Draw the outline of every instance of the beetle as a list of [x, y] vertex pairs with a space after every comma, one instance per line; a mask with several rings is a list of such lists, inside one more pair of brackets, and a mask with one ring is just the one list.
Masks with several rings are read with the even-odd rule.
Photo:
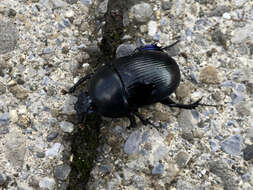
[[[89, 74], [81, 78], [74, 86], [69, 89], [68, 93], [73, 93], [81, 84], [87, 80], [89, 80], [88, 87], [88, 92], [82, 92], [78, 95], [78, 99], [74, 107], [79, 117], [83, 120], [90, 112], [96, 112], [106, 117], [116, 118], [121, 117], [127, 117], [130, 121], [130, 126], [127, 128], [132, 128], [136, 127], [136, 123], [135, 116], [139, 118], [144, 125], [150, 124], [154, 126], [149, 119], [144, 118], [142, 114], [138, 110], [139, 108], [159, 102], [167, 106], [188, 109], [195, 109], [198, 105], [207, 106], [212, 106], [214, 105], [200, 104], [202, 98], [191, 104], [179, 104], [170, 99], [169, 96], [178, 88], [180, 81], [180, 71], [176, 61], [167, 54], [164, 49], [154, 44], [150, 44], [138, 48], [130, 55], [118, 58], [103, 66], [94, 74]], [[168, 46], [169, 48], [178, 42]]]

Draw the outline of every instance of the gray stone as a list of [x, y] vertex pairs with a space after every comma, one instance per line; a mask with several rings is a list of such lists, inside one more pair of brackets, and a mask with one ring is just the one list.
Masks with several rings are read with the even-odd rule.
[[71, 133], [74, 129], [73, 124], [69, 122], [65, 121], [61, 121], [63, 122], [60, 122], [60, 126], [63, 131], [67, 133]]
[[223, 5], [216, 7], [215, 9], [208, 13], [208, 16], [215, 16], [220, 17], [225, 13], [230, 11], [232, 9], [230, 7]]
[[224, 190], [239, 190], [239, 186], [238, 188], [239, 183], [237, 182], [235, 174], [233, 173], [224, 161], [220, 160], [216, 161], [210, 161], [209, 163], [209, 167], [210, 171], [216, 175], [221, 178], [224, 188]]
[[56, 156], [60, 154], [61, 154], [61, 152], [63, 149], [63, 145], [59, 143], [57, 143], [53, 144], [53, 145], [50, 149], [46, 150], [45, 154], [47, 155], [45, 156]]
[[71, 170], [71, 167], [69, 165], [65, 164], [61, 165], [59, 165], [55, 167], [54, 174], [55, 177], [59, 180], [64, 180], [62, 181], [66, 180]]
[[28, 96], [28, 91], [20, 85], [14, 85], [16, 86], [11, 86], [9, 89], [12, 94], [18, 99], [21, 99], [22, 100], [27, 98]]
[[195, 125], [193, 115], [192, 117], [191, 111], [187, 110], [182, 110], [182, 111], [179, 116], [177, 120], [180, 128], [182, 128], [184, 130], [189, 130], [193, 129]]
[[78, 1], [79, 0], [64, 0], [69, 4], [76, 4]]
[[218, 142], [216, 139], [213, 139], [209, 140], [209, 142], [210, 146], [212, 150], [212, 151], [216, 152], [217, 151], [220, 149]]
[[10, 118], [9, 112], [4, 112], [6, 113], [0, 113], [0, 124], [5, 125], [9, 122]]
[[53, 190], [55, 185], [56, 184], [54, 179], [53, 178], [45, 177], [41, 180], [40, 179], [39, 186], [40, 188], [44, 189]]
[[253, 159], [253, 144], [251, 145], [247, 145], [245, 149], [243, 149], [243, 154], [244, 160], [248, 161], [252, 159]]
[[172, 8], [173, 4], [174, 3], [170, 0], [164, 0], [166, 1], [162, 1], [162, 9], [164, 10], [168, 10]]
[[127, 56], [132, 54], [137, 47], [135, 45], [131, 44], [123, 44], [119, 45], [116, 51], [116, 56], [117, 58]]
[[164, 172], [164, 165], [160, 163], [156, 164], [154, 168], [152, 170], [152, 174], [155, 175], [162, 175]]
[[243, 102], [245, 101], [238, 103], [236, 106], [236, 110], [238, 114], [238, 115], [243, 117], [244, 116], [248, 116], [252, 115], [253, 111], [253, 103], [249, 102]]
[[96, 10], [96, 16], [101, 17], [103, 17], [107, 11], [108, 7], [108, 0], [105, 0], [103, 1], [99, 4], [97, 9]]
[[227, 44], [227, 35], [222, 32], [218, 29], [214, 30], [211, 34], [212, 41], [216, 43], [217, 45], [222, 46], [226, 49], [227, 47], [226, 42]]
[[235, 156], [240, 154], [242, 147], [242, 137], [239, 135], [234, 135], [230, 137], [229, 137], [222, 142], [221, 145], [221, 149], [228, 154]]
[[39, 158], [44, 158], [45, 156], [45, 152], [39, 152], [35, 155]]
[[199, 190], [200, 188], [199, 187], [194, 185], [191, 183], [184, 180], [180, 180], [182, 179], [178, 180], [176, 186], [177, 190]]
[[8, 135], [7, 133], [6, 139], [8, 139], [5, 145], [5, 151], [6, 157], [13, 166], [16, 167], [22, 168], [26, 151], [26, 143], [25, 136], [19, 131], [15, 131], [17, 130], [13, 131], [11, 131]]
[[137, 154], [139, 150], [139, 146], [141, 139], [140, 131], [139, 130], [135, 130], [137, 131], [132, 132], [128, 138], [124, 146], [124, 151], [126, 154], [133, 155]]
[[0, 174], [0, 185], [4, 185], [7, 179], [6, 176], [1, 173]]
[[182, 168], [186, 166], [189, 161], [191, 157], [190, 156], [187, 152], [181, 151], [175, 156], [175, 158], [176, 162], [180, 169], [181, 168]]
[[17, 44], [18, 38], [18, 31], [15, 26], [11, 23], [7, 23], [0, 20], [0, 54], [4, 54], [6, 53], [14, 50]]
[[58, 135], [59, 133], [54, 131], [54, 132], [49, 133], [47, 136], [47, 140], [48, 142], [52, 142]]
[[93, 0], [80, 0], [83, 4], [87, 6], [92, 4]]
[[153, 12], [151, 5], [147, 3], [139, 3], [141, 4], [137, 4], [132, 7], [130, 11], [132, 14], [135, 20], [136, 21], [141, 23], [146, 22], [149, 20]]

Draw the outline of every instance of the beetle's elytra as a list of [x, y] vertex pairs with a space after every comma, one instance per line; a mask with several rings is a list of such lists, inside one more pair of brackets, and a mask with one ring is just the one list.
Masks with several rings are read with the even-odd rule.
[[104, 66], [94, 74], [90, 74], [80, 79], [69, 91], [69, 93], [73, 93], [80, 84], [89, 79], [88, 88], [88, 92], [82, 93], [78, 96], [78, 100], [75, 105], [75, 109], [78, 115], [83, 119], [89, 113], [95, 111], [104, 116], [109, 117], [128, 117], [130, 121], [130, 127], [136, 127], [135, 115], [141, 120], [144, 125], [152, 124], [149, 120], [144, 118], [138, 111], [138, 108], [159, 102], [168, 106], [189, 109], [193, 109], [200, 105], [206, 105], [199, 103], [201, 99], [200, 99], [192, 104], [177, 104], [169, 98], [169, 95], [174, 92], [179, 85], [180, 81], [180, 71], [176, 61], [172, 58], [161, 48], [154, 44], [152, 44], [139, 48], [131, 55], [119, 58]]

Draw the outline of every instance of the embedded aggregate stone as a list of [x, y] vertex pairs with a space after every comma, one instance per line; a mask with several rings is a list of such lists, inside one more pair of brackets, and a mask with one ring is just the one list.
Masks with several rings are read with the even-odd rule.
[[59, 134], [59, 133], [54, 131], [54, 132], [49, 133], [47, 136], [47, 140], [48, 142], [52, 142]]
[[67, 133], [71, 133], [74, 129], [73, 124], [69, 122], [65, 121], [61, 121], [63, 122], [60, 122], [60, 126], [63, 131]]
[[210, 161], [209, 163], [209, 167], [210, 171], [216, 175], [221, 178], [223, 184], [224, 190], [239, 190], [239, 185], [235, 175], [223, 160], [218, 160], [216, 161]]
[[130, 55], [134, 52], [137, 47], [135, 45], [131, 44], [122, 44], [118, 46], [116, 52], [116, 57], [118, 58]]
[[63, 181], [67, 179], [68, 175], [70, 174], [71, 168], [69, 165], [65, 164], [61, 165], [59, 165], [55, 167], [54, 172], [55, 177], [59, 180], [63, 180]]
[[0, 20], [0, 54], [4, 54], [8, 52], [13, 51], [17, 45], [18, 37], [18, 31], [14, 24], [9, 22], [10, 23], [3, 22], [5, 21]]
[[228, 154], [235, 156], [240, 154], [240, 153], [242, 149], [242, 137], [239, 135], [234, 135], [232, 136], [227, 138], [223, 141], [222, 141], [221, 145], [221, 149]]
[[149, 20], [153, 12], [152, 8], [150, 4], [146, 3], [142, 2], [144, 3], [137, 4], [132, 7], [130, 11], [136, 21], [141, 23], [146, 22]]
[[162, 175], [164, 172], [164, 168], [163, 164], [159, 163], [157, 165], [156, 164], [152, 170], [152, 174], [155, 175]]
[[252, 159], [253, 159], [253, 144], [249, 145], [248, 144], [244, 150], [243, 148], [243, 156], [244, 160], [248, 161]]
[[7, 179], [6, 176], [1, 173], [0, 174], [0, 185], [4, 185]]
[[134, 155], [138, 153], [139, 149], [139, 144], [141, 140], [141, 135], [139, 130], [135, 130], [137, 131], [132, 132], [128, 138], [124, 146], [124, 152], [129, 155]]
[[56, 183], [54, 179], [53, 178], [45, 177], [44, 178], [40, 180], [39, 185], [40, 188], [44, 189], [53, 190]]

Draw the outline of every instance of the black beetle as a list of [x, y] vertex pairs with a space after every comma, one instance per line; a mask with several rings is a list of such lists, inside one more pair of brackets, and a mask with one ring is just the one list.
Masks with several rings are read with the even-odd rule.
[[138, 48], [130, 55], [113, 60], [111, 64], [107, 64], [94, 74], [89, 74], [78, 81], [67, 93], [73, 93], [79, 85], [88, 79], [90, 79], [88, 88], [88, 92], [82, 93], [78, 96], [78, 100], [74, 107], [79, 117], [81, 117], [83, 121], [87, 114], [95, 111], [104, 116], [113, 118], [120, 117], [128, 117], [130, 121], [130, 125], [129, 128], [136, 126], [135, 115], [139, 118], [144, 125], [150, 124], [153, 125], [149, 120], [144, 118], [138, 111], [138, 108], [159, 102], [170, 107], [176, 107], [186, 109], [193, 109], [200, 105], [209, 106], [213, 105], [201, 104], [199, 103], [202, 98], [191, 104], [177, 104], [169, 98], [169, 95], [174, 92], [179, 85], [180, 81], [180, 71], [176, 61], [163, 51], [165, 48], [158, 47], [155, 43]]

